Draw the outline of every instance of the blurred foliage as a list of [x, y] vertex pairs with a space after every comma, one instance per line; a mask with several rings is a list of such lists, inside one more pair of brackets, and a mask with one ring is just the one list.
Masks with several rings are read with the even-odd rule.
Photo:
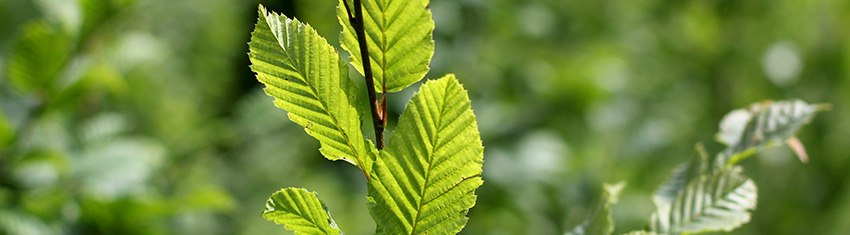
[[[745, 234], [844, 234], [850, 231], [850, 180], [846, 141], [850, 135], [850, 30], [850, 2], [838, 0], [791, 1], [665, 0], [607, 1], [515, 0], [431, 0], [436, 24], [436, 50], [429, 79], [453, 71], [469, 91], [485, 146], [484, 180], [477, 204], [470, 212], [465, 234], [561, 234], [585, 220], [596, 204], [602, 182], [629, 182], [613, 212], [618, 232], [637, 230], [649, 223], [651, 193], [676, 165], [692, 156], [692, 142], [704, 142], [713, 153], [723, 147], [711, 140], [724, 113], [759, 100], [797, 98], [834, 106], [799, 134], [812, 159], [802, 166], [788, 148], [773, 148], [743, 162], [762, 195], [752, 221], [735, 232]], [[285, 232], [259, 216], [267, 196], [285, 185], [299, 185], [321, 193], [339, 226], [352, 234], [369, 234], [375, 229], [360, 195], [365, 196], [365, 184], [357, 169], [341, 162], [325, 162], [317, 150], [318, 145], [274, 107], [248, 69], [247, 44], [259, 3], [309, 23], [330, 41], [336, 41], [340, 31], [334, 15], [335, 0], [183, 0], [0, 0], [0, 229], [9, 234], [262, 234]], [[390, 96], [390, 111], [397, 116], [415, 89]]]

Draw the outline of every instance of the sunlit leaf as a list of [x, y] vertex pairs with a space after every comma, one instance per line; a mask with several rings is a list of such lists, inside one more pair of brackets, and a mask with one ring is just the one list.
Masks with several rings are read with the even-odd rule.
[[297, 235], [318, 235], [341, 234], [336, 224], [330, 215], [324, 203], [320, 201], [317, 194], [300, 188], [285, 188], [273, 194], [268, 200], [266, 204], [266, 208], [263, 213], [264, 218], [275, 223], [280, 224]]
[[[435, 27], [431, 12], [426, 6], [430, 5], [428, 0], [412, 0], [404, 1], [382, 0], [362, 0], [365, 33], [371, 62], [376, 91], [381, 92], [382, 79], [386, 79], [387, 92], [397, 92], [422, 79], [429, 69], [429, 64], [434, 52], [433, 32]], [[350, 5], [353, 0], [341, 0], [336, 13], [343, 30], [340, 39], [343, 48], [351, 54], [351, 64], [363, 75], [363, 68], [360, 49], [354, 29], [349, 22], [349, 16], [342, 2], [348, 1]], [[353, 15], [354, 8], [350, 7]]]
[[265, 92], [275, 98], [274, 104], [287, 111], [290, 119], [304, 127], [306, 132], [320, 141], [322, 155], [331, 160], [343, 159], [360, 167], [367, 173], [371, 167], [373, 154], [369, 150], [375, 147], [368, 146], [361, 132], [360, 119], [354, 104], [357, 98], [356, 86], [347, 77], [347, 66], [340, 59], [336, 50], [310, 26], [276, 13], [266, 11], [262, 5], [259, 10], [260, 17], [250, 41], [250, 52], [251, 68], [257, 75], [257, 79], [266, 85]]
[[671, 204], [656, 204], [657, 208], [651, 219], [651, 225], [652, 231], [664, 234], [695, 233], [718, 231], [730, 231], [750, 221], [751, 211], [755, 209], [757, 198], [757, 188], [753, 181], [742, 175], [742, 167], [716, 169], [711, 174], [702, 174], [689, 181], [686, 187], [679, 191]]
[[709, 157], [703, 145], [697, 143], [696, 148], [698, 155], [690, 161], [682, 164], [675, 168], [671, 176], [665, 183], [660, 185], [653, 195], [653, 200], [656, 206], [663, 207], [669, 207], [678, 195], [678, 193], [686, 187], [691, 180], [701, 174], [707, 174], [709, 166], [708, 161]]
[[721, 123], [721, 129], [717, 136], [718, 140], [730, 147], [717, 158], [717, 166], [732, 165], [750, 156], [758, 149], [778, 144], [783, 144], [793, 137], [800, 127], [810, 122], [816, 113], [824, 109], [822, 105], [813, 105], [797, 100], [790, 101], [766, 102], [754, 104], [747, 110], [740, 109], [732, 112], [725, 117]]
[[376, 162], [369, 188], [370, 211], [376, 221], [378, 234], [456, 234], [466, 225], [466, 213], [476, 202], [475, 189], [482, 185], [483, 147], [480, 138], [476, 121], [466, 92], [453, 75], [448, 75], [440, 79], [426, 82], [414, 96], [399, 119], [398, 126], [389, 141], [387, 147]]

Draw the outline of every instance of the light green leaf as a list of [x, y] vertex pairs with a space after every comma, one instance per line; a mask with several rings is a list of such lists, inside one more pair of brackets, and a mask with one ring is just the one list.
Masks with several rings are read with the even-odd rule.
[[71, 45], [70, 39], [63, 33], [45, 22], [40, 21], [36, 21], [25, 26], [9, 58], [7, 72], [11, 84], [21, 90], [46, 94], [53, 92], [58, 85], [57, 81], [64, 68], [69, 56]]
[[284, 225], [285, 228], [293, 232], [297, 235], [312, 235], [341, 234], [336, 224], [330, 215], [324, 203], [320, 201], [317, 194], [300, 188], [285, 188], [273, 194], [268, 200], [262, 217], [277, 224]]
[[798, 100], [790, 101], [766, 102], [754, 104], [748, 109], [741, 109], [731, 112], [722, 120], [717, 138], [720, 142], [730, 147], [717, 158], [717, 166], [730, 166], [750, 156], [759, 149], [786, 142], [792, 139], [799, 128], [810, 122], [816, 113], [824, 109], [824, 105], [811, 105]]
[[753, 181], [743, 176], [741, 167], [715, 169], [711, 174], [702, 174], [697, 176], [688, 183], [686, 187], [679, 191], [673, 201], [668, 204], [656, 204], [657, 210], [652, 216], [651, 223], [652, 231], [663, 234], [696, 233], [719, 231], [730, 231], [750, 221], [750, 212], [755, 208], [757, 199], [757, 188]]
[[483, 150], [475, 117], [471, 109], [468, 95], [453, 75], [448, 75], [440, 79], [429, 81], [422, 85], [419, 92], [413, 97], [399, 120], [398, 125], [388, 144], [375, 164], [372, 179], [369, 183], [369, 193], [370, 211], [377, 224], [377, 234], [457, 234], [467, 223], [466, 213], [475, 203], [477, 196], [473, 193], [483, 182], [482, 176]]
[[613, 233], [614, 229], [614, 222], [612, 216], [611, 207], [618, 202], [619, 194], [625, 186], [623, 182], [612, 185], [606, 183], [603, 187], [604, 189], [599, 206], [593, 217], [589, 220], [573, 229], [573, 231], [566, 233], [572, 235], [608, 235]]
[[[382, 0], [362, 0], [364, 25], [369, 55], [371, 62], [376, 91], [381, 92], [382, 79], [386, 79], [387, 92], [397, 92], [422, 79], [429, 69], [429, 64], [434, 52], [433, 32], [435, 27], [431, 12], [427, 7], [429, 0], [412, 0], [404, 1]], [[356, 34], [348, 18], [348, 13], [343, 4], [347, 1], [351, 4], [351, 0], [341, 0], [336, 13], [343, 29], [340, 39], [343, 48], [350, 53], [352, 65], [363, 75], [363, 68], [360, 50]], [[351, 8], [352, 14], [355, 9]]]
[[264, 7], [260, 5], [259, 20], [253, 33], [250, 44], [251, 69], [257, 74], [257, 79], [266, 85], [265, 92], [275, 98], [274, 103], [279, 107], [287, 111], [290, 119], [304, 127], [306, 132], [320, 141], [322, 154], [328, 159], [333, 160], [343, 159], [360, 167], [365, 172], [370, 172], [374, 154], [368, 150], [373, 148], [362, 135], [360, 118], [354, 104], [359, 99], [356, 87], [347, 77], [347, 66], [340, 59], [336, 50], [310, 26], [276, 13], [266, 11]]
[[673, 170], [673, 173], [668, 180], [657, 189], [653, 196], [653, 200], [656, 205], [662, 205], [669, 206], [677, 197], [679, 192], [683, 190], [692, 179], [702, 174], [709, 174], [708, 170], [709, 166], [708, 161], [708, 155], [703, 144], [697, 144], [696, 148], [698, 155], [690, 161], [682, 164]]

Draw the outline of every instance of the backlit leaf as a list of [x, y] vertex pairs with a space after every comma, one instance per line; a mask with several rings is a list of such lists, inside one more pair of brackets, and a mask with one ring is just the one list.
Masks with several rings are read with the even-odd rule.
[[457, 234], [467, 223], [466, 213], [476, 202], [475, 190], [482, 184], [483, 147], [480, 138], [476, 121], [466, 92], [452, 74], [439, 79], [426, 82], [414, 96], [401, 116], [397, 127], [388, 144], [375, 163], [372, 180], [369, 184], [370, 211], [376, 221], [378, 234]]
[[342, 234], [334, 221], [331, 217], [324, 203], [320, 201], [317, 194], [300, 188], [285, 188], [273, 194], [268, 200], [266, 204], [266, 208], [263, 213], [263, 217], [268, 220], [283, 225], [288, 230], [292, 231], [297, 235], [315, 235]]
[[679, 191], [671, 203], [656, 204], [657, 209], [651, 219], [651, 227], [653, 232], [664, 234], [697, 233], [717, 231], [730, 231], [750, 221], [751, 211], [755, 209], [757, 198], [757, 189], [755, 183], [743, 175], [741, 167], [717, 169], [708, 174], [702, 174], [689, 181], [686, 187]]
[[[721, 124], [717, 139], [728, 146], [727, 150], [720, 155], [717, 160], [718, 166], [727, 165], [732, 165], [750, 156], [758, 149], [784, 143], [793, 138], [796, 132], [804, 125], [810, 122], [816, 113], [824, 109], [822, 105], [813, 105], [797, 100], [790, 101], [766, 102], [754, 104], [748, 109], [741, 109], [733, 111], [724, 118]], [[802, 144], [798, 143], [801, 150]]]
[[[429, 0], [409, 0], [405, 1], [383, 0], [362, 0], [365, 31], [376, 91], [381, 92], [382, 79], [386, 78], [387, 92], [397, 92], [422, 79], [429, 69], [429, 64], [434, 52], [433, 32], [435, 27], [431, 12], [427, 7]], [[343, 30], [340, 39], [342, 47], [351, 54], [351, 63], [363, 75], [363, 68], [360, 49], [354, 29], [349, 22], [348, 13], [342, 3], [348, 1], [350, 5], [353, 0], [341, 0], [336, 13]], [[352, 15], [354, 10], [352, 6]]]
[[304, 127], [306, 132], [320, 141], [322, 155], [331, 160], [346, 160], [362, 168], [364, 172], [369, 172], [372, 164], [371, 147], [362, 135], [358, 112], [355, 108], [359, 93], [351, 80], [347, 78], [348, 68], [340, 59], [336, 50], [310, 26], [276, 13], [266, 11], [264, 7], [260, 6], [260, 16], [250, 42], [250, 52], [251, 68], [257, 75], [257, 79], [266, 85], [265, 92], [275, 98], [274, 103], [279, 107], [287, 111], [290, 119]]

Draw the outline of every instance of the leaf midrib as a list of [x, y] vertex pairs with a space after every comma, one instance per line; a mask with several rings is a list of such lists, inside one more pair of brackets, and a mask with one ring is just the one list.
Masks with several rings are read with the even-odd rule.
[[[311, 217], [313, 211], [305, 211], [300, 207], [295, 205], [294, 201], [291, 206], [293, 211], [298, 213], [292, 213], [292, 214], [305, 219], [316, 228], [321, 231], [327, 233], [328, 231], [318, 223], [312, 215]], [[303, 202], [309, 209], [308, 201], [303, 196], [300, 192], [294, 192], [295, 196], [297, 196], [299, 200]]]
[[[365, 167], [360, 159], [360, 154], [355, 147], [351, 144], [351, 140], [345, 131], [341, 129], [340, 123], [332, 112], [329, 112], [328, 105], [323, 100], [319, 98], [318, 92], [315, 88], [315, 84], [313, 84], [307, 79], [307, 75], [302, 70], [301, 65], [294, 62], [294, 58], [285, 46], [278, 44], [284, 53], [286, 58], [290, 63], [294, 69], [301, 76], [301, 80], [305, 83], [310, 90], [311, 93], [321, 105], [325, 113], [330, 117], [334, 124], [334, 128], [340, 133], [345, 140], [345, 144], [349, 147], [353, 154], [352, 158], [356, 161], [358, 166], [362, 168]], [[286, 22], [282, 22], [288, 35], [290, 25]], [[290, 37], [286, 37], [287, 43], [292, 44]], [[266, 24], [271, 28], [268, 22], [268, 15], [266, 15], [267, 20]], [[276, 14], [272, 13], [275, 18], [280, 18]], [[296, 25], [299, 27], [295, 30], [299, 30], [301, 25]], [[274, 36], [274, 30], [270, 30]], [[348, 79], [346, 78], [340, 77], [340, 79]], [[279, 37], [276, 34], [275, 37]], [[335, 49], [331, 50], [335, 52]], [[369, 178], [367, 174], [367, 180]]]
[[[326, 234], [331, 234], [331, 230], [327, 230], [320, 221], [319, 223], [314, 216], [318, 216], [322, 220], [322, 211], [310, 210], [316, 205], [311, 205], [312, 200], [304, 197], [303, 193], [298, 191], [288, 192], [283, 190], [279, 192], [282, 198], [271, 198], [278, 205], [287, 205], [289, 210], [275, 210], [276, 213], [296, 215], [296, 219], [300, 219], [305, 221], [312, 225], [316, 229]], [[306, 208], [299, 207], [299, 203], [307, 207], [306, 210], [301, 210]], [[296, 196], [299, 202], [294, 201]], [[282, 203], [285, 201], [279, 199], [285, 199], [286, 204]]]
[[[724, 193], [719, 197], [715, 197], [715, 195], [709, 195], [710, 199], [712, 197], [711, 204], [705, 205], [703, 200], [703, 204], [700, 204], [701, 207], [708, 208], [718, 207], [718, 203], [721, 201], [726, 200], [728, 196], [735, 193], [743, 187], [749, 181], [745, 180], [732, 187], [728, 192]], [[697, 213], [690, 217], [690, 219], [681, 221], [675, 228], [678, 230], [688, 227], [682, 224], [689, 224], [697, 222], [708, 214], [706, 209], [702, 209], [701, 211]], [[729, 178], [729, 176], [721, 176], [721, 179], [718, 179], [720, 182], [733, 179], [722, 179], [725, 178]], [[671, 207], [671, 211], [674, 207]], [[712, 183], [710, 182], [704, 182], [707, 183]]]
[[[446, 105], [450, 97], [446, 94], [450, 94], [450, 87], [451, 83], [446, 83], [444, 86], [444, 90], [442, 95], [443, 99], [441, 103], [438, 107], [439, 111], [435, 123], [436, 131], [433, 138], [431, 147], [428, 162], [428, 167], [425, 173], [425, 180], [420, 191], [419, 200], [417, 203], [416, 215], [412, 225], [410, 235], [416, 234], [418, 223], [419, 222], [423, 206], [441, 197], [466, 181], [481, 175], [477, 174], [472, 176], [465, 177], [448, 189], [439, 195], [428, 201], [424, 201], [427, 188], [425, 188], [429, 183], [431, 179], [430, 175], [435, 164], [432, 164], [434, 156], [442, 146], [438, 146], [438, 143], [440, 131], [443, 127], [442, 123], [444, 118], [443, 116]], [[463, 115], [464, 110], [460, 115]]]
[[[389, 42], [387, 39], [387, 34], [388, 30], [392, 25], [398, 21], [397, 16], [391, 23], [387, 22], [387, 9], [390, 8], [390, 3], [386, 1], [382, 0], [377, 0], [377, 3], [379, 10], [378, 14], [381, 20], [379, 25], [380, 34], [380, 43], [374, 43], [380, 46], [380, 63], [382, 88], [386, 89], [387, 76], [388, 66], [387, 57], [389, 50]], [[403, 8], [407, 6], [411, 2], [406, 2], [406, 4], [397, 8]], [[371, 54], [368, 59], [372, 59]], [[377, 20], [373, 17], [373, 21]], [[369, 14], [371, 18], [372, 14]]]

